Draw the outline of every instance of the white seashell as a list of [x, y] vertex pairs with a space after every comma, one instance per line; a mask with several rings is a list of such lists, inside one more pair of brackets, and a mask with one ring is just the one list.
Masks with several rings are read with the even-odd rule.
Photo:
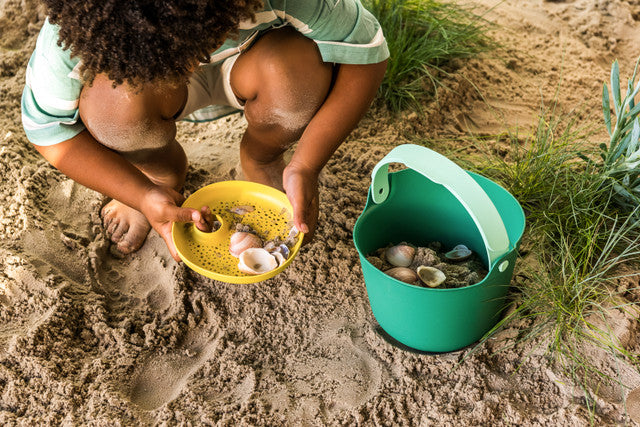
[[238, 269], [242, 272], [255, 275], [259, 274], [263, 274], [278, 268], [278, 261], [274, 256], [262, 248], [250, 248], [242, 252], [239, 257]]
[[244, 215], [247, 213], [254, 211], [255, 208], [252, 206], [246, 205], [242, 205], [240, 206], [236, 206], [227, 210], [230, 212], [239, 215]]
[[242, 231], [237, 231], [231, 235], [230, 239], [229, 250], [231, 254], [235, 257], [239, 257], [241, 253], [245, 251], [250, 248], [262, 248], [262, 241], [259, 237], [254, 234]]
[[438, 286], [443, 283], [446, 279], [445, 274], [440, 270], [434, 267], [426, 266], [419, 266], [417, 269], [417, 274], [423, 283], [429, 287], [433, 288]]
[[467, 259], [472, 255], [472, 251], [467, 248], [466, 246], [461, 244], [456, 246], [450, 251], [445, 253], [445, 258], [452, 261], [463, 261]]
[[282, 253], [278, 252], [272, 252], [271, 255], [276, 259], [278, 266], [281, 266], [286, 260], [286, 259]]
[[290, 254], [290, 250], [289, 247], [285, 244], [280, 244], [275, 250], [275, 252], [281, 253], [285, 259], [289, 259], [288, 258]]
[[295, 225], [290, 229], [290, 230], [287, 237], [288, 238], [292, 239], [296, 237], [299, 233], [299, 231]]
[[388, 262], [393, 265], [399, 267], [408, 267], [412, 262], [415, 256], [416, 250], [415, 248], [406, 244], [402, 243], [401, 244], [393, 246], [389, 248], [385, 251], [385, 257]]
[[394, 278], [403, 282], [411, 284], [418, 280], [418, 275], [412, 269], [404, 267], [395, 267], [388, 270], [384, 271], [384, 273]]

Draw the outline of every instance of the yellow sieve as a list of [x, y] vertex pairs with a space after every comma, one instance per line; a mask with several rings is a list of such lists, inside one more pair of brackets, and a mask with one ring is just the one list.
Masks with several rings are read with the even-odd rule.
[[[292, 226], [292, 207], [284, 193], [266, 185], [244, 181], [224, 181], [208, 185], [198, 190], [185, 200], [183, 207], [199, 209], [203, 206], [208, 206], [216, 220], [222, 224], [216, 231], [208, 233], [200, 231], [191, 223], [174, 223], [172, 227], [172, 238], [180, 258], [193, 270], [207, 277], [224, 282], [240, 284], [253, 283], [269, 279], [284, 270], [292, 261], [297, 254], [302, 243], [303, 233], [299, 233], [286, 261], [274, 270], [258, 275], [251, 275], [241, 272], [238, 268], [238, 259], [229, 253], [229, 243], [231, 235], [235, 232], [235, 223], [241, 223], [250, 226], [265, 241], [279, 238], [285, 240]], [[238, 206], [252, 206], [254, 210], [241, 215], [231, 211]]]

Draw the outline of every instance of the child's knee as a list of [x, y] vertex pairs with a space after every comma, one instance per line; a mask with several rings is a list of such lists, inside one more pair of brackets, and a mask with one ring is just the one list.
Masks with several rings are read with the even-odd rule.
[[296, 138], [300, 135], [321, 105], [330, 90], [333, 68], [331, 64], [324, 63], [314, 42], [291, 29], [270, 31], [247, 52], [245, 61], [240, 57], [236, 63], [239, 68], [236, 80], [231, 82], [243, 87], [242, 77], [254, 82], [255, 86], [253, 96], [247, 96], [245, 110], [247, 121], [256, 128], [272, 129], [278, 128]]
[[84, 124], [92, 135], [102, 144], [117, 151], [126, 152], [162, 148], [174, 140], [176, 132], [174, 123], [172, 119], [166, 120], [161, 115], [150, 96], [142, 91], [137, 92], [125, 85], [113, 87], [112, 82], [104, 77], [99, 76], [91, 86], [84, 87], [81, 94], [79, 106], [79, 113]]

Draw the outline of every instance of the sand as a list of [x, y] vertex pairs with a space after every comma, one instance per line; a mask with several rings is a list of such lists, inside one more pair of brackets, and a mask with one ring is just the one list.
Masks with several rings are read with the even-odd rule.
[[[594, 141], [604, 137], [600, 106], [601, 83], [607, 79], [612, 59], [619, 58], [623, 76], [629, 75], [640, 48], [640, 0], [582, 0], [546, 2], [539, 0], [473, 1], [498, 26], [494, 36], [506, 47], [499, 53], [461, 62], [422, 119], [410, 114], [395, 119], [381, 112], [371, 112], [327, 164], [321, 179], [321, 208], [317, 236], [288, 269], [271, 280], [256, 285], [231, 285], [207, 279], [174, 262], [157, 234], [152, 233], [140, 251], [122, 260], [112, 257], [98, 214], [104, 198], [66, 178], [45, 162], [28, 143], [20, 126], [20, 97], [25, 76], [25, 67], [44, 17], [33, 0], [0, 0], [0, 410], [0, 424], [181, 425], [209, 424], [240, 425], [589, 425], [633, 424], [640, 422], [638, 404], [624, 407], [628, 392], [640, 386], [639, 368], [586, 345], [584, 351], [601, 370], [621, 380], [624, 385], [591, 377], [594, 412], [591, 416], [582, 391], [571, 383], [545, 351], [544, 341], [516, 344], [521, 325], [512, 324], [472, 353], [469, 348], [445, 354], [423, 354], [396, 344], [380, 330], [371, 312], [352, 235], [353, 226], [364, 205], [371, 169], [393, 146], [407, 141], [407, 129], [452, 146], [463, 135], [491, 136], [513, 127], [526, 128], [534, 122], [542, 100], [550, 102], [557, 90], [561, 112], [579, 109], [581, 122], [599, 125]], [[235, 115], [211, 124], [179, 124], [178, 136], [191, 159], [186, 194], [209, 183], [237, 177], [238, 144], [246, 123], [241, 116]], [[638, 321], [614, 310], [611, 314], [622, 346], [640, 352]], [[461, 149], [472, 153], [474, 147], [466, 144]], [[497, 152], [506, 148], [496, 142]]]

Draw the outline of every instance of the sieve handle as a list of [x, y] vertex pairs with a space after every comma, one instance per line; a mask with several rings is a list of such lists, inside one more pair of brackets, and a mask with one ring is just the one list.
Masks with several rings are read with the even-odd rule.
[[499, 258], [509, 251], [509, 238], [503, 221], [492, 201], [476, 181], [458, 165], [444, 156], [425, 147], [411, 144], [406, 144], [395, 147], [374, 167], [372, 174], [371, 195], [374, 203], [379, 204], [385, 201], [389, 194], [388, 164], [393, 163], [401, 163], [421, 174], [430, 180], [445, 187], [457, 198], [467, 211], [478, 228], [486, 248], [490, 267]]

